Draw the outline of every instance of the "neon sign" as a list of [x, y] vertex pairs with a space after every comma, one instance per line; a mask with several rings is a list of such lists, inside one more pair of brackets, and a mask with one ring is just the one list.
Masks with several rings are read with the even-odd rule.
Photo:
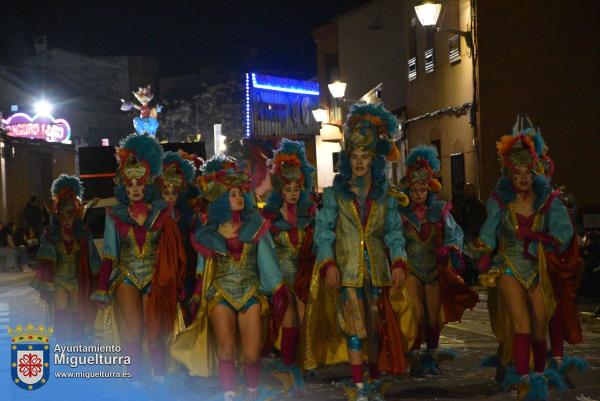
[[319, 96], [319, 85], [315, 82], [295, 80], [296, 79], [283, 78], [252, 73], [252, 83], [254, 88], [284, 92]]
[[2, 120], [2, 125], [9, 136], [21, 138], [36, 139], [41, 139], [50, 142], [55, 142], [70, 143], [71, 129], [67, 121], [63, 119], [55, 119], [49, 115], [41, 115], [37, 114], [32, 117], [24, 113], [16, 113], [7, 118]]

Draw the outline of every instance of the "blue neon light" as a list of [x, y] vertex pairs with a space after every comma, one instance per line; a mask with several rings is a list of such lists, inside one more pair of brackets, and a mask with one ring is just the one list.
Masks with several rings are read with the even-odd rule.
[[252, 84], [254, 88], [283, 92], [313, 95], [319, 96], [319, 84], [315, 82], [297, 80], [266, 75], [252, 73]]
[[250, 74], [246, 73], [246, 122], [246, 126], [245, 135], [246, 137], [250, 137], [250, 90], [249, 75]]

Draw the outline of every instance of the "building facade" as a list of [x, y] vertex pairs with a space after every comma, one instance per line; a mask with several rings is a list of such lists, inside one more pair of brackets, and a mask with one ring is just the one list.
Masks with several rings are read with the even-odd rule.
[[471, 24], [472, 13], [469, 0], [449, 0], [445, 3], [438, 21], [439, 31], [434, 28], [425, 29], [420, 23], [415, 13], [413, 3], [408, 1], [404, 2], [405, 11], [404, 38], [408, 52], [404, 63], [407, 67], [405, 78], [407, 85], [406, 100], [407, 122], [404, 127], [409, 149], [421, 144], [437, 146], [441, 161], [442, 196], [448, 200], [452, 199], [452, 189], [467, 182], [478, 183], [478, 154], [476, 150], [477, 139], [471, 107], [474, 99], [473, 62], [475, 54], [465, 37], [454, 31], [469, 31]]
[[[594, 3], [572, 7], [560, 1], [508, 3], [495, 1], [479, 2], [472, 0], [445, 0], [435, 32], [422, 27], [416, 17], [411, 3], [406, 3], [408, 23], [405, 36], [410, 50], [408, 60], [407, 136], [411, 147], [421, 142], [435, 144], [440, 151], [442, 163], [443, 194], [450, 200], [452, 185], [470, 181], [478, 185], [482, 198], [486, 198], [500, 176], [496, 154], [496, 142], [501, 135], [509, 134], [519, 112], [527, 114], [541, 130], [556, 166], [555, 183], [564, 185], [579, 205], [598, 203], [600, 199], [600, 187], [588, 184], [600, 180], [600, 170], [595, 165], [594, 151], [600, 144], [600, 134], [593, 117], [600, 108], [597, 94], [600, 89], [600, 59], [592, 46], [588, 46], [582, 38], [600, 37], [600, 31], [592, 16], [597, 15], [598, 5]], [[474, 44], [470, 48], [468, 38]]]
[[[404, 23], [406, 10], [402, 1], [375, 0], [336, 17], [331, 21], [317, 28], [312, 33], [316, 44], [318, 79], [321, 87], [320, 106], [328, 110], [328, 123], [335, 125], [324, 125], [321, 131], [321, 138], [331, 137], [340, 136], [342, 123], [350, 105], [357, 102], [383, 103], [387, 109], [403, 120], [406, 112], [406, 48], [404, 38]], [[317, 142], [317, 154], [319, 169], [319, 189], [331, 185], [335, 172], [336, 155], [340, 150], [340, 144], [319, 138]], [[345, 97], [335, 100], [327, 89], [328, 85], [336, 81], [347, 83]], [[395, 182], [401, 175], [401, 162], [394, 166], [391, 177]]]

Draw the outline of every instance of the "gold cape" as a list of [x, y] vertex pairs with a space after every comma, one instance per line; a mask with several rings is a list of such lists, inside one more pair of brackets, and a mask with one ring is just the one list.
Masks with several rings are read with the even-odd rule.
[[[320, 271], [315, 266], [311, 279], [308, 301], [306, 305], [305, 314], [300, 335], [298, 351], [298, 363], [304, 369], [314, 369], [320, 366], [348, 362], [348, 357], [346, 346], [346, 338], [342, 336], [338, 326], [336, 315], [336, 307], [338, 299], [339, 291], [327, 287], [320, 275]], [[407, 290], [405, 286], [400, 289], [390, 289], [390, 300], [402, 337], [403, 345], [405, 350], [410, 349], [416, 336], [416, 324], [413, 307], [409, 301]]]

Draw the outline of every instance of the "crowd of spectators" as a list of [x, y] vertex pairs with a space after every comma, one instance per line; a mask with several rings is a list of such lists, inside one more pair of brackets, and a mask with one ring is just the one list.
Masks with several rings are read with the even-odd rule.
[[0, 220], [0, 272], [11, 272], [30, 271], [36, 267], [36, 256], [39, 245], [39, 241], [44, 227], [48, 224], [49, 214], [46, 206], [37, 197], [32, 196], [26, 205], [23, 214], [25, 225], [18, 226], [12, 222], [5, 223]]

